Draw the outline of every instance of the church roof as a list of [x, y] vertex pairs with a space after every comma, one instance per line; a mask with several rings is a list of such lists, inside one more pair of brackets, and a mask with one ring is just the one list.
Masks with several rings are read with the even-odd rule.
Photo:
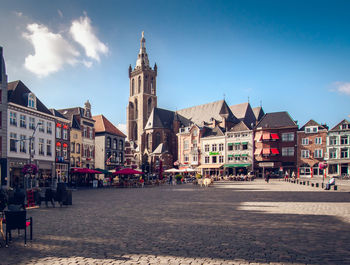
[[224, 136], [224, 132], [222, 128], [218, 126], [217, 126], [213, 128], [207, 127], [205, 127], [205, 131], [202, 136], [203, 138], [207, 137], [211, 137]]
[[160, 154], [168, 152], [168, 150], [165, 145], [166, 144], [160, 143], [156, 149], [151, 153], [156, 154]]
[[173, 121], [175, 120], [179, 120], [182, 125], [187, 126], [190, 124], [190, 121], [185, 118], [177, 113], [164, 109], [158, 108], [154, 108], [151, 113], [149, 118], [146, 124], [145, 129], [164, 128], [171, 129], [173, 125]]
[[241, 121], [241, 122], [232, 127], [229, 131], [232, 132], [246, 131], [252, 129], [243, 121]]
[[[28, 102], [27, 95], [30, 93], [32, 93], [30, 89], [27, 87], [25, 85], [22, 81], [18, 80], [13, 82], [8, 83], [8, 100], [9, 104], [11, 102], [21, 106], [26, 107], [28, 106]], [[36, 97], [36, 110], [40, 112], [42, 112], [46, 114], [52, 115], [52, 114], [48, 108]]]
[[244, 121], [247, 126], [248, 124], [250, 128], [251, 127], [255, 125], [257, 120], [252, 108], [248, 102], [246, 102], [244, 103], [238, 104], [230, 106], [230, 108], [232, 112], [240, 121]]
[[254, 114], [257, 121], [260, 121], [265, 114], [261, 106], [260, 107], [256, 107], [252, 109]]
[[98, 133], [105, 132], [119, 136], [126, 138], [126, 135], [123, 133], [110, 122], [107, 118], [102, 115], [97, 115], [92, 117], [95, 121], [95, 132]]
[[234, 115], [224, 100], [220, 100], [215, 102], [214, 102], [196, 106], [184, 109], [177, 111], [179, 114], [188, 119], [192, 122], [199, 125], [205, 122], [210, 123], [214, 119], [218, 121], [222, 121], [223, 117], [226, 117], [226, 120], [237, 124], [238, 120]]

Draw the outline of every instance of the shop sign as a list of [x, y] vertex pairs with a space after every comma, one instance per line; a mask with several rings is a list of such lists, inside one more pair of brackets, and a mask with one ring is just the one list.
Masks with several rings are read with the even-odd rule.
[[274, 167], [274, 163], [272, 162], [263, 162], [258, 164], [260, 168], [261, 167]]
[[209, 152], [209, 155], [220, 155], [220, 152]]

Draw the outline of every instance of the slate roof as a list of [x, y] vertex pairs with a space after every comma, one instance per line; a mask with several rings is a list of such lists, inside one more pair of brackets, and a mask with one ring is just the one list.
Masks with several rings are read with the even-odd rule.
[[347, 120], [345, 119], [343, 120], [333, 127], [330, 131], [337, 131], [344, 130], [340, 128], [341, 125], [346, 124], [350, 124], [350, 122]]
[[248, 102], [244, 103], [243, 103], [230, 106], [230, 108], [232, 112], [240, 121], [244, 121], [250, 127], [254, 126], [256, 124], [256, 120], [257, 120], [252, 108]]
[[81, 130], [80, 124], [77, 120], [75, 116], [74, 115], [71, 121], [71, 128], [78, 129], [76, 130]]
[[[27, 94], [32, 93], [30, 89], [27, 87], [25, 85], [22, 81], [18, 80], [13, 82], [8, 83], [8, 100], [9, 104], [11, 102], [24, 107], [28, 107], [28, 103]], [[37, 106], [36, 110], [43, 113], [47, 114], [52, 115], [52, 114], [48, 108], [36, 97], [36, 104]]]
[[229, 131], [229, 132], [233, 132], [246, 131], [252, 129], [249, 126], [248, 127], [244, 121], [241, 121], [241, 122], [232, 127]]
[[287, 112], [275, 112], [273, 113], [266, 113], [264, 116], [257, 125], [256, 127], [259, 128], [259, 127], [266, 128], [270, 128], [289, 127], [297, 127], [297, 125]]
[[126, 135], [123, 133], [110, 122], [107, 118], [102, 115], [97, 115], [92, 117], [95, 121], [95, 132], [97, 133], [101, 132], [105, 132], [122, 137], [126, 138]]
[[311, 119], [312, 120], [310, 120], [303, 126], [298, 130], [300, 131], [304, 131], [305, 129], [305, 127], [314, 126], [318, 126], [318, 130], [327, 130], [327, 128], [323, 125], [321, 125], [315, 121]]
[[194, 123], [200, 125], [204, 122], [208, 123], [212, 121], [212, 117], [213, 118], [218, 121], [222, 121], [223, 117], [226, 117], [229, 122], [237, 123], [239, 122], [230, 109], [224, 99], [214, 102], [196, 106], [184, 109], [177, 111], [180, 115], [190, 120]]
[[69, 120], [66, 116], [62, 115], [61, 113], [54, 109], [50, 109], [51, 112], [53, 116], [60, 118], [61, 118]]
[[205, 127], [205, 131], [202, 136], [203, 138], [207, 137], [211, 137], [224, 136], [224, 133], [223, 129], [218, 126], [217, 126], [213, 128], [207, 127]]
[[156, 149], [151, 153], [156, 154], [162, 154], [168, 152], [168, 150], [165, 145], [166, 144], [160, 143]]
[[190, 124], [190, 121], [181, 115], [172, 111], [171, 111], [164, 109], [158, 108], [154, 108], [151, 113], [149, 118], [146, 124], [145, 129], [163, 128], [172, 129], [174, 119], [175, 120], [179, 120], [182, 125], [187, 126]]
[[263, 107], [256, 107], [252, 109], [254, 114], [257, 121], [260, 121], [265, 114], [262, 108]]

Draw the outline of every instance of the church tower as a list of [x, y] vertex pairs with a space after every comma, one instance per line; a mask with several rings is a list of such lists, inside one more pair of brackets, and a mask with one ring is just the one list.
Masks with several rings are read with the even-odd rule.
[[140, 48], [135, 68], [133, 70], [131, 66], [129, 66], [130, 92], [129, 101], [127, 109], [127, 132], [128, 140], [137, 144], [139, 153], [142, 153], [145, 147], [144, 141], [142, 140], [145, 126], [153, 108], [157, 107], [156, 85], [157, 69], [157, 65], [155, 64], [153, 70], [149, 64], [148, 55], [146, 51], [144, 32], [142, 32], [142, 37], [140, 41]]

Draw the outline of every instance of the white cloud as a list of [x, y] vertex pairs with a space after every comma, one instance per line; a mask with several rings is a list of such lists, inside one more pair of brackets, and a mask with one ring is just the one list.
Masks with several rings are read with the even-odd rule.
[[37, 24], [30, 24], [26, 26], [28, 31], [29, 32], [23, 33], [24, 38], [28, 40], [33, 45], [34, 49], [34, 55], [28, 55], [25, 60], [25, 66], [27, 69], [40, 77], [44, 77], [50, 74], [58, 71], [62, 68], [64, 64], [68, 64], [73, 65], [78, 62], [76, 58], [79, 56], [79, 52], [62, 37], [62, 35], [50, 32], [46, 26]]
[[350, 95], [350, 82], [335, 82], [334, 84], [335, 88], [334, 90], [342, 94]]
[[100, 61], [100, 54], [107, 54], [109, 48], [97, 38], [95, 34], [91, 25], [91, 20], [85, 14], [85, 17], [80, 17], [79, 20], [74, 20], [70, 28], [70, 32], [74, 40], [82, 46], [85, 50], [86, 56], [87, 56], [97, 61]]
[[126, 135], [127, 135], [127, 131], [126, 124], [119, 124], [118, 123], [117, 128], [121, 131]]

